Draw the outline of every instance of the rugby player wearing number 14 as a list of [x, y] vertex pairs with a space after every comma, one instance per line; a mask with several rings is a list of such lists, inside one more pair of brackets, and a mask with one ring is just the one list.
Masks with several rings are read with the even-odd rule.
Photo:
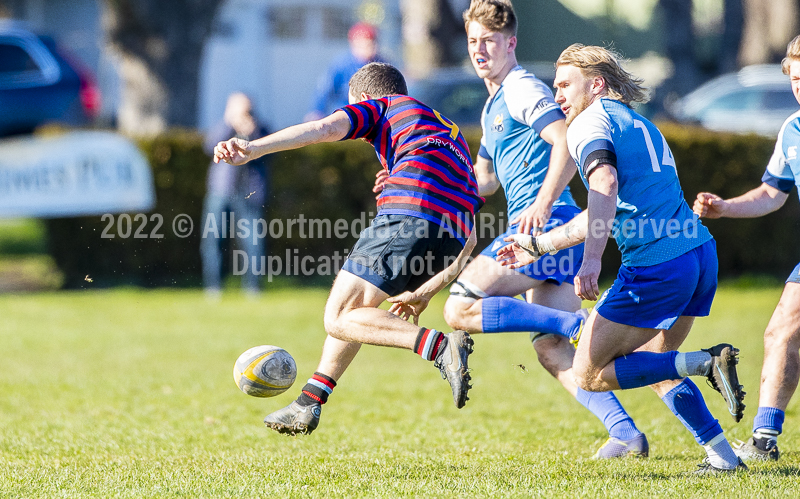
[[696, 352], [680, 353], [676, 351], [688, 335], [695, 317], [708, 315], [717, 285], [717, 258], [714, 240], [685, 202], [672, 155], [662, 133], [650, 122], [630, 108], [630, 103], [646, 99], [641, 82], [622, 69], [617, 54], [603, 48], [576, 44], [567, 48], [556, 61], [555, 99], [566, 116], [568, 147], [588, 190], [588, 209], [564, 225], [536, 238], [519, 234], [506, 239], [512, 242], [499, 253], [498, 260], [512, 268], [532, 261], [542, 254], [585, 242], [584, 261], [574, 281], [576, 294], [584, 299], [597, 300], [601, 258], [610, 233], [614, 237], [622, 255], [622, 265], [613, 286], [600, 298], [581, 333], [572, 368], [578, 385], [587, 391], [605, 391], [650, 386], [705, 449], [707, 456], [697, 473], [720, 473], [746, 469], [727, 441], [718, 422], [707, 409], [701, 393], [688, 376], [706, 376], [727, 402], [729, 411], [737, 422], [742, 418], [744, 392], [738, 382], [736, 350], [727, 343]]

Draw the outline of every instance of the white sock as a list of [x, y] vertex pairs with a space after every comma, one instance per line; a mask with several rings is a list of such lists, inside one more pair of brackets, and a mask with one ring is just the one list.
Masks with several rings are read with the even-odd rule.
[[735, 469], [738, 465], [739, 460], [722, 432], [702, 447], [706, 450], [710, 464], [716, 468], [723, 469]]
[[705, 376], [709, 374], [711, 367], [711, 356], [708, 352], [698, 351], [697, 352], [679, 353], [675, 359], [675, 366], [678, 373], [681, 377], [692, 376]]

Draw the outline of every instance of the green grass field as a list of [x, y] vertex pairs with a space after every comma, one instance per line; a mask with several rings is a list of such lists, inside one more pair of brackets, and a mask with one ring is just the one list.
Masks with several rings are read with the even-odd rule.
[[[650, 389], [638, 389], [619, 396], [652, 444], [650, 459], [592, 462], [591, 455], [605, 440], [604, 428], [539, 367], [526, 334], [478, 336], [472, 362], [474, 386], [465, 409], [455, 409], [448, 386], [433, 366], [407, 351], [365, 346], [325, 406], [320, 427], [313, 435], [293, 438], [265, 429], [262, 416], [289, 403], [315, 368], [324, 336], [321, 312], [328, 290], [283, 288], [252, 302], [237, 294], [226, 295], [220, 303], [207, 303], [199, 291], [152, 291], [126, 290], [0, 296], [0, 497], [429, 497], [796, 497], [800, 492], [800, 442], [796, 399], [788, 410], [780, 463], [754, 465], [750, 474], [720, 477], [687, 477], [705, 453]], [[740, 372], [748, 394], [745, 420], [734, 425], [720, 396], [698, 380], [710, 407], [731, 439], [747, 438], [756, 409], [764, 327], [780, 295], [780, 287], [740, 288], [728, 286], [719, 291], [711, 317], [699, 321], [683, 350], [729, 341], [742, 348]], [[298, 361], [299, 379], [290, 391], [273, 399], [248, 398], [235, 387], [231, 374], [233, 362], [243, 350], [262, 343], [284, 346]], [[444, 297], [440, 295], [423, 317], [424, 324], [445, 329], [441, 313]]]

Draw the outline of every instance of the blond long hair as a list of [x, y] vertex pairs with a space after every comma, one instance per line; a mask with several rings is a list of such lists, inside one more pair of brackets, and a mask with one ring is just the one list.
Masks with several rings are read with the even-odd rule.
[[800, 35], [797, 35], [787, 46], [786, 57], [782, 60], [781, 65], [782, 70], [784, 74], [789, 75], [789, 67], [792, 61], [800, 60]]
[[568, 65], [578, 67], [587, 78], [601, 77], [605, 80], [608, 96], [623, 103], [628, 106], [635, 102], [646, 102], [648, 97], [646, 88], [642, 86], [643, 80], [635, 77], [623, 69], [620, 62], [622, 58], [619, 54], [612, 50], [597, 46], [587, 46], [577, 43], [570, 46], [563, 51], [556, 62], [556, 67]]

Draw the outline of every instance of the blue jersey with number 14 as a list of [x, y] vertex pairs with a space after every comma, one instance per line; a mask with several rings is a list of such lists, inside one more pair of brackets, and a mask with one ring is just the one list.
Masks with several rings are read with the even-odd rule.
[[618, 191], [614, 224], [612, 232], [622, 254], [622, 263], [627, 266], [651, 266], [671, 260], [701, 245], [711, 239], [710, 233], [686, 203], [678, 178], [674, 159], [665, 139], [655, 125], [620, 102], [604, 97], [594, 102], [575, 118], [568, 128], [567, 140], [570, 153], [579, 167], [582, 179], [588, 188], [588, 178], [594, 168], [601, 164], [609, 164], [617, 168]]

